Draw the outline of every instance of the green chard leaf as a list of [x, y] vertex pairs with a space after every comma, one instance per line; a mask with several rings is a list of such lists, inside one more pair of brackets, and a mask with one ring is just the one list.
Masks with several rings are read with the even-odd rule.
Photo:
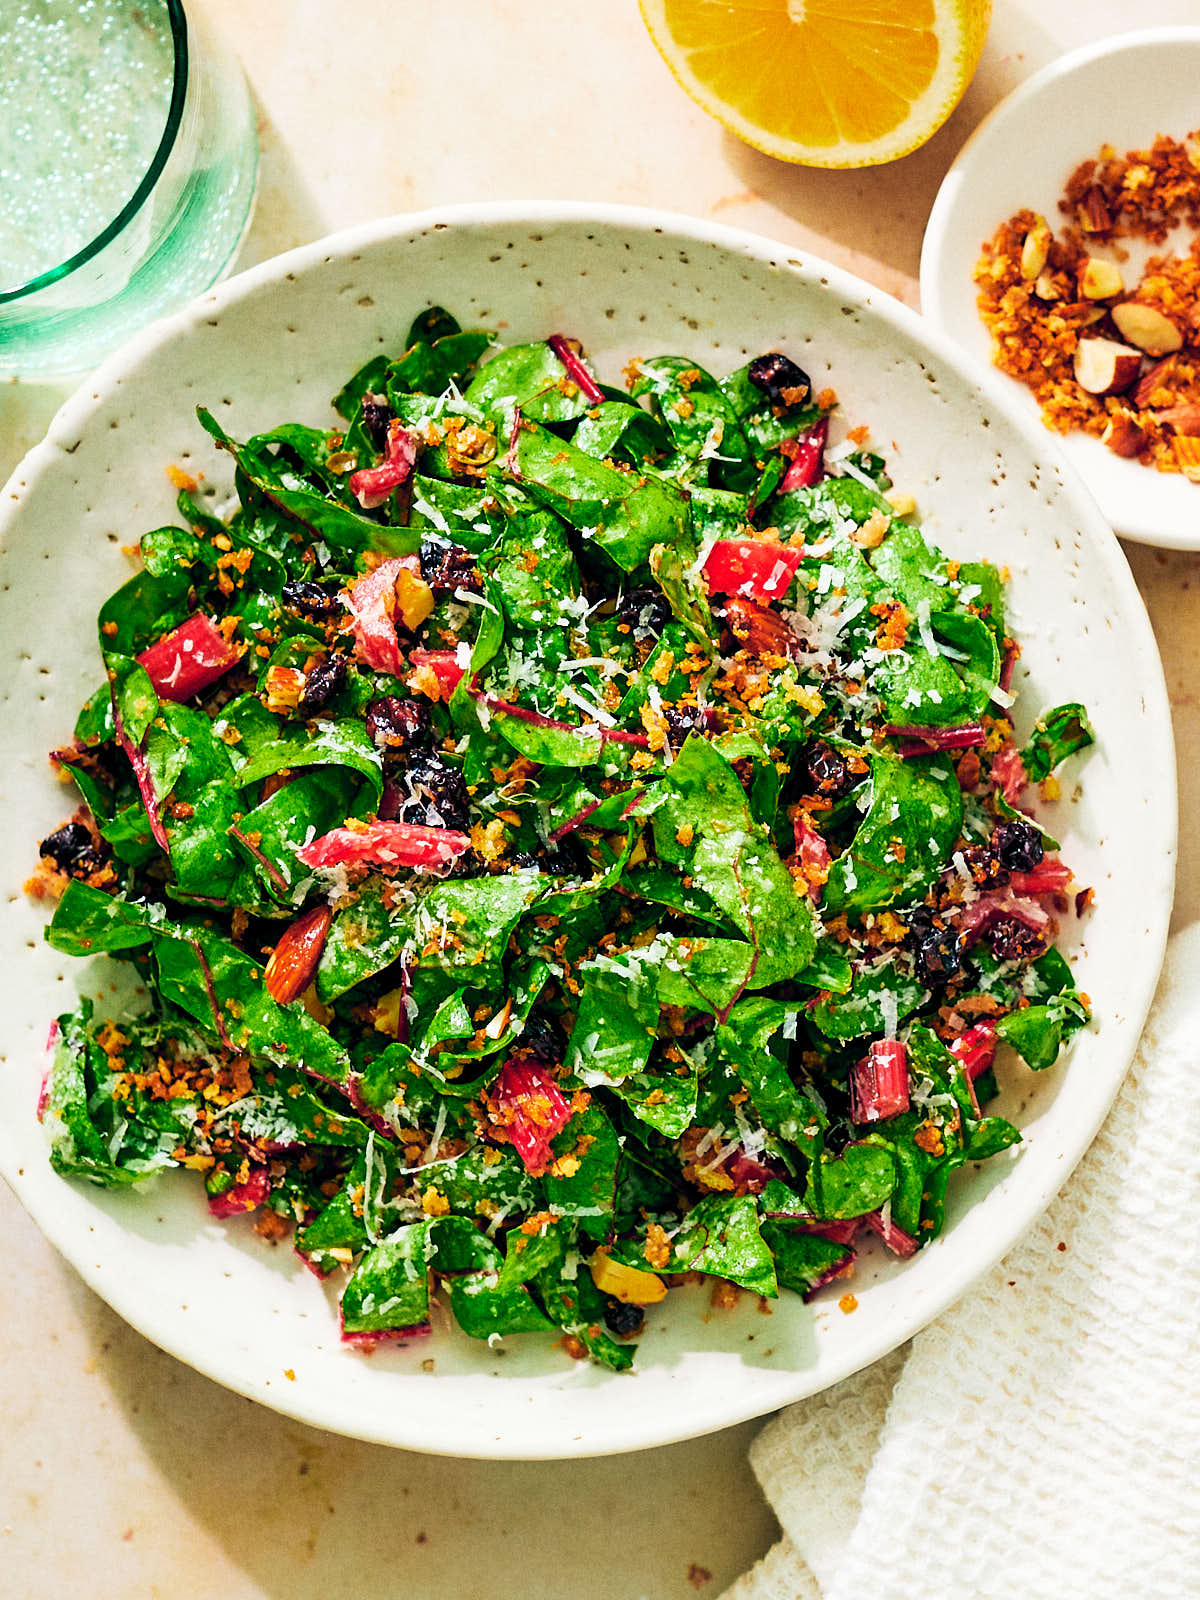
[[660, 785], [652, 823], [659, 860], [679, 867], [720, 907], [753, 946], [754, 977], [759, 984], [778, 981], [800, 973], [811, 960], [816, 947], [815, 922], [810, 900], [800, 893], [761, 824], [753, 819], [745, 793], [731, 765], [706, 741], [691, 735]]
[[699, 1201], [687, 1214], [671, 1242], [671, 1260], [666, 1270], [673, 1272], [695, 1271], [725, 1279], [764, 1297], [776, 1298], [778, 1289], [773, 1255], [762, 1236], [755, 1199], [750, 1196], [731, 1198], [711, 1196]]
[[568, 1068], [589, 1083], [595, 1074], [601, 1079], [616, 1080], [644, 1070], [655, 1042], [660, 1010], [653, 974], [636, 965], [627, 965], [619, 958], [598, 956], [580, 966], [583, 987], [567, 1057]]
[[510, 453], [518, 483], [535, 498], [560, 515], [620, 567], [629, 572], [646, 561], [655, 545], [677, 546], [684, 560], [693, 549], [686, 501], [680, 492], [660, 480], [625, 472], [593, 458], [528, 420], [520, 421]]
[[[50, 1158], [55, 1170], [66, 1176], [82, 1177], [100, 1185], [117, 1188], [139, 1183], [175, 1162], [172, 1153], [187, 1126], [170, 1105], [158, 1105], [152, 1121], [132, 1118], [130, 1107], [112, 1093], [116, 1077], [92, 1025], [90, 1001], [77, 1012], [58, 1018], [58, 1034], [41, 1114], [50, 1142]], [[139, 1052], [133, 1033], [121, 1050], [129, 1070], [136, 1070]]]
[[210, 412], [201, 407], [196, 411], [201, 424], [214, 440], [234, 457], [240, 472], [250, 490], [285, 519], [298, 539], [322, 541], [338, 549], [350, 552], [381, 548], [393, 554], [407, 554], [419, 547], [419, 539], [406, 529], [390, 529], [305, 482], [271, 457], [267, 450], [259, 454], [233, 440], [220, 426]]
[[342, 1327], [347, 1334], [380, 1332], [422, 1327], [429, 1318], [428, 1269], [434, 1253], [431, 1221], [405, 1225], [392, 1236], [365, 1252], [341, 1295]]
[[637, 374], [631, 390], [634, 397], [649, 396], [680, 457], [692, 471], [705, 469], [710, 460], [716, 464], [723, 483], [730, 489], [747, 492], [755, 485], [758, 475], [751, 450], [733, 408], [714, 378], [687, 357], [666, 356], [637, 362]]
[[341, 389], [331, 402], [335, 410], [347, 421], [351, 421], [359, 410], [364, 399], [368, 394], [381, 392], [385, 386], [389, 357], [380, 354], [364, 364]]
[[818, 1235], [788, 1230], [785, 1225], [767, 1220], [762, 1223], [762, 1234], [773, 1254], [779, 1286], [801, 1295], [806, 1300], [834, 1274], [853, 1260], [853, 1252], [850, 1247]]
[[717, 1052], [732, 1064], [764, 1126], [811, 1158], [819, 1152], [824, 1118], [810, 1099], [795, 1088], [782, 1053], [789, 1027], [794, 1038], [798, 1006], [762, 998], [739, 1001], [716, 1030]]
[[962, 824], [962, 795], [952, 763], [943, 755], [902, 759], [875, 750], [865, 753], [870, 767], [869, 807], [848, 849], [832, 863], [824, 893], [822, 910], [830, 915], [842, 911], [866, 912], [920, 897], [937, 879], [953, 851]]
[[1030, 782], [1041, 782], [1067, 757], [1095, 743], [1095, 734], [1085, 709], [1080, 703], [1063, 703], [1039, 717], [1029, 741], [1020, 752]]
[[577, 1338], [593, 1359], [615, 1371], [626, 1371], [632, 1366], [637, 1347], [618, 1343], [604, 1331], [603, 1322], [606, 1301], [593, 1282], [589, 1271], [573, 1250], [563, 1253], [559, 1261], [542, 1269], [534, 1280], [534, 1288], [550, 1319], [565, 1332]]
[[813, 1214], [824, 1219], [846, 1219], [858, 1217], [877, 1210], [891, 1197], [897, 1181], [896, 1162], [890, 1150], [869, 1143], [848, 1144], [838, 1156], [824, 1151], [810, 1171], [804, 1199]]
[[569, 378], [563, 365], [546, 341], [503, 348], [482, 366], [466, 391], [465, 399], [501, 429], [511, 426], [511, 419], [517, 410], [532, 423], [564, 423], [583, 416], [593, 404]]
[[999, 1038], [1013, 1047], [1029, 1067], [1043, 1071], [1054, 1064], [1063, 1045], [1090, 1020], [1090, 1013], [1078, 991], [1071, 988], [1053, 996], [1044, 1002], [1013, 1011], [997, 1021], [996, 1031]]

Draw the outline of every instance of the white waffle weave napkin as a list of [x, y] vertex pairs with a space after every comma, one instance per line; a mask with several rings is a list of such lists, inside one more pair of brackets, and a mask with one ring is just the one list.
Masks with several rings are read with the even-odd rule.
[[1200, 935], [1199, 923], [1173, 939], [1151, 1017], [1133, 1065], [1103, 1130], [1066, 1187], [1018, 1247], [955, 1306], [892, 1356], [772, 1420], [751, 1448], [752, 1464], [785, 1532], [782, 1540], [725, 1594], [724, 1600], [1072, 1600], [1197, 1600], [1200, 1594]]

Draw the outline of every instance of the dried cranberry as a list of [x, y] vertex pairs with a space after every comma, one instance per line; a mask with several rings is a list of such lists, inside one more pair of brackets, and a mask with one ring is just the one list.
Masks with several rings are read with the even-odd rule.
[[339, 654], [331, 654], [312, 668], [305, 677], [304, 686], [297, 705], [297, 714], [302, 718], [310, 717], [326, 706], [329, 701], [344, 685], [347, 670], [345, 658]]
[[424, 736], [428, 728], [428, 711], [423, 703], [415, 699], [403, 700], [395, 696], [381, 696], [371, 701], [366, 707], [365, 716], [366, 731], [377, 747], [384, 749], [401, 749], [414, 743]]
[[662, 711], [671, 744], [676, 747], [682, 744], [689, 734], [705, 730], [709, 725], [707, 709], [694, 705], [663, 704]]
[[529, 1051], [544, 1061], [557, 1062], [562, 1060], [565, 1052], [566, 1042], [561, 1032], [547, 1017], [539, 1013], [528, 1017], [520, 1036], [521, 1048]]
[[414, 751], [406, 765], [395, 773], [395, 780], [402, 796], [396, 819], [407, 823], [469, 831], [469, 801], [461, 771], [436, 751]]
[[1037, 958], [1048, 948], [1045, 934], [1016, 917], [1002, 917], [991, 924], [987, 936], [993, 954], [1000, 960], [1017, 960]]
[[948, 918], [924, 906], [903, 914], [909, 929], [906, 943], [913, 955], [914, 973], [918, 980], [932, 987], [945, 984], [962, 969], [962, 949], [960, 937]]
[[972, 882], [979, 888], [990, 888], [999, 886], [1007, 881], [1008, 873], [999, 856], [993, 839], [984, 844], [964, 847], [961, 852], [962, 858], [971, 876]]
[[839, 798], [851, 787], [852, 775], [848, 763], [842, 755], [823, 741], [818, 740], [807, 746], [802, 754], [799, 770], [806, 787], [805, 792], [831, 799]]
[[609, 1331], [618, 1336], [627, 1336], [635, 1334], [641, 1330], [645, 1316], [643, 1308], [637, 1305], [621, 1301], [613, 1297], [607, 1297], [603, 1315], [605, 1324]]
[[86, 877], [105, 864], [110, 852], [105, 844], [97, 845], [87, 827], [78, 822], [69, 822], [44, 839], [39, 846], [40, 854], [52, 859], [59, 871], [73, 877]]
[[805, 404], [811, 392], [811, 379], [801, 368], [782, 353], [772, 352], [758, 357], [749, 364], [748, 375], [751, 382], [766, 393], [773, 406], [789, 409]]
[[92, 839], [88, 829], [80, 823], [69, 822], [44, 839], [40, 846], [41, 854], [50, 857], [61, 871], [68, 872], [81, 854], [91, 849]]
[[1045, 854], [1041, 836], [1032, 824], [1022, 819], [1015, 819], [997, 826], [993, 835], [993, 845], [1003, 866], [1010, 871], [1030, 872], [1041, 863]]
[[339, 613], [343, 608], [335, 593], [328, 590], [318, 583], [310, 580], [297, 580], [283, 584], [282, 601], [287, 609], [309, 617], [324, 619]]
[[548, 874], [566, 876], [577, 871], [577, 865], [563, 843], [557, 843], [535, 851], [516, 851], [512, 857], [512, 864], [516, 867], [535, 868]]
[[434, 535], [426, 535], [422, 540], [419, 559], [422, 577], [436, 596], [453, 595], [458, 588], [471, 593], [482, 593], [482, 584], [475, 558], [466, 548]]
[[659, 638], [671, 618], [670, 608], [661, 590], [648, 587], [642, 587], [630, 591], [624, 595], [618, 605], [616, 613], [618, 623], [628, 627], [636, 639]]
[[386, 440], [388, 426], [396, 414], [390, 405], [371, 396], [366, 396], [362, 402], [361, 421], [363, 429], [377, 449], [383, 450]]

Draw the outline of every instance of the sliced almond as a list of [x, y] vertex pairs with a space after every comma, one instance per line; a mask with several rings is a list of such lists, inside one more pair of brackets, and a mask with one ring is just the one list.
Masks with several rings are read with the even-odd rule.
[[1155, 415], [1157, 421], [1170, 425], [1178, 435], [1193, 437], [1200, 436], [1200, 403], [1184, 403], [1157, 411]]
[[1175, 323], [1156, 307], [1131, 299], [1111, 308], [1113, 320], [1124, 339], [1130, 344], [1154, 357], [1164, 356], [1180, 349], [1183, 343], [1182, 333]]
[[1102, 436], [1102, 440], [1114, 454], [1126, 458], [1136, 457], [1145, 448], [1147, 441], [1147, 433], [1130, 416], [1117, 414], [1111, 418]]
[[1061, 292], [1052, 274], [1048, 272], [1043, 272], [1037, 278], [1034, 284], [1034, 294], [1043, 301], [1056, 301], [1062, 298]]
[[264, 983], [268, 993], [278, 1004], [287, 1004], [299, 997], [312, 981], [324, 948], [332, 918], [331, 908], [324, 904], [302, 915], [285, 930], [268, 961], [264, 976]]
[[499, 1039], [508, 1027], [512, 1012], [512, 999], [508, 998], [500, 1009], [490, 1019], [485, 1025], [483, 1029], [485, 1036], [494, 1041]]
[[1052, 237], [1051, 231], [1044, 219], [1039, 217], [1034, 225], [1025, 236], [1022, 247], [1020, 266], [1022, 277], [1029, 282], [1036, 279], [1042, 271], [1047, 261]]
[[1078, 272], [1079, 293], [1084, 298], [1092, 301], [1115, 297], [1124, 291], [1124, 282], [1119, 265], [1100, 257], [1086, 257]]
[[1088, 392], [1095, 395], [1119, 393], [1130, 387], [1137, 378], [1141, 365], [1141, 357], [1139, 352], [1115, 341], [1101, 338], [1079, 340], [1074, 359], [1074, 371], [1077, 382]]

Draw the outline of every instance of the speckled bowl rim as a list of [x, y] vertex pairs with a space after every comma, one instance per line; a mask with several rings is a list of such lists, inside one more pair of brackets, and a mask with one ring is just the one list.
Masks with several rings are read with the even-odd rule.
[[[1172, 726], [1162, 667], [1145, 608], [1118, 543], [1073, 468], [1055, 463], [1093, 560], [1100, 562], [1123, 602], [1123, 651], [1138, 664], [1148, 690], [1141, 736], [1148, 766], [1171, 780], [1159, 797], [1156, 856], [1162, 868], [1157, 921], [1140, 942], [1141, 981], [1106, 1037], [1103, 1066], [1071, 1139], [1053, 1164], [1041, 1163], [1004, 1215], [1004, 1225], [987, 1233], [962, 1225], [970, 1243], [897, 1315], [874, 1347], [828, 1363], [814, 1384], [810, 1368], [763, 1371], [751, 1394], [744, 1386], [712, 1385], [708, 1403], [664, 1428], [648, 1406], [601, 1442], [581, 1439], [548, 1447], [515, 1437], [464, 1442], [394, 1418], [349, 1423], [335, 1404], [310, 1399], [298, 1385], [266, 1391], [211, 1346], [188, 1343], [166, 1307], [93, 1269], [91, 1256], [51, 1211], [31, 1212], [45, 1236], [114, 1310], [155, 1344], [230, 1389], [304, 1422], [373, 1442], [429, 1452], [492, 1459], [561, 1459], [650, 1448], [706, 1434], [822, 1391], [895, 1349], [953, 1304], [978, 1278], [1006, 1254], [1057, 1193], [1096, 1135], [1126, 1074], [1151, 1004], [1165, 949], [1173, 887], [1177, 817]], [[103, 364], [61, 407], [42, 442], [26, 455], [0, 497], [0, 542], [50, 464], [76, 447], [94, 411], [147, 357], [261, 287], [394, 237], [476, 224], [522, 227], [567, 223], [675, 234], [788, 269], [916, 340], [1014, 427], [1037, 460], [1044, 442], [999, 382], [965, 358], [954, 341], [892, 297], [836, 266], [766, 237], [663, 210], [584, 202], [487, 202], [402, 214], [350, 228], [257, 265], [202, 296], [189, 307], [143, 331]], [[29, 1186], [0, 1160], [0, 1171], [23, 1203]]]

